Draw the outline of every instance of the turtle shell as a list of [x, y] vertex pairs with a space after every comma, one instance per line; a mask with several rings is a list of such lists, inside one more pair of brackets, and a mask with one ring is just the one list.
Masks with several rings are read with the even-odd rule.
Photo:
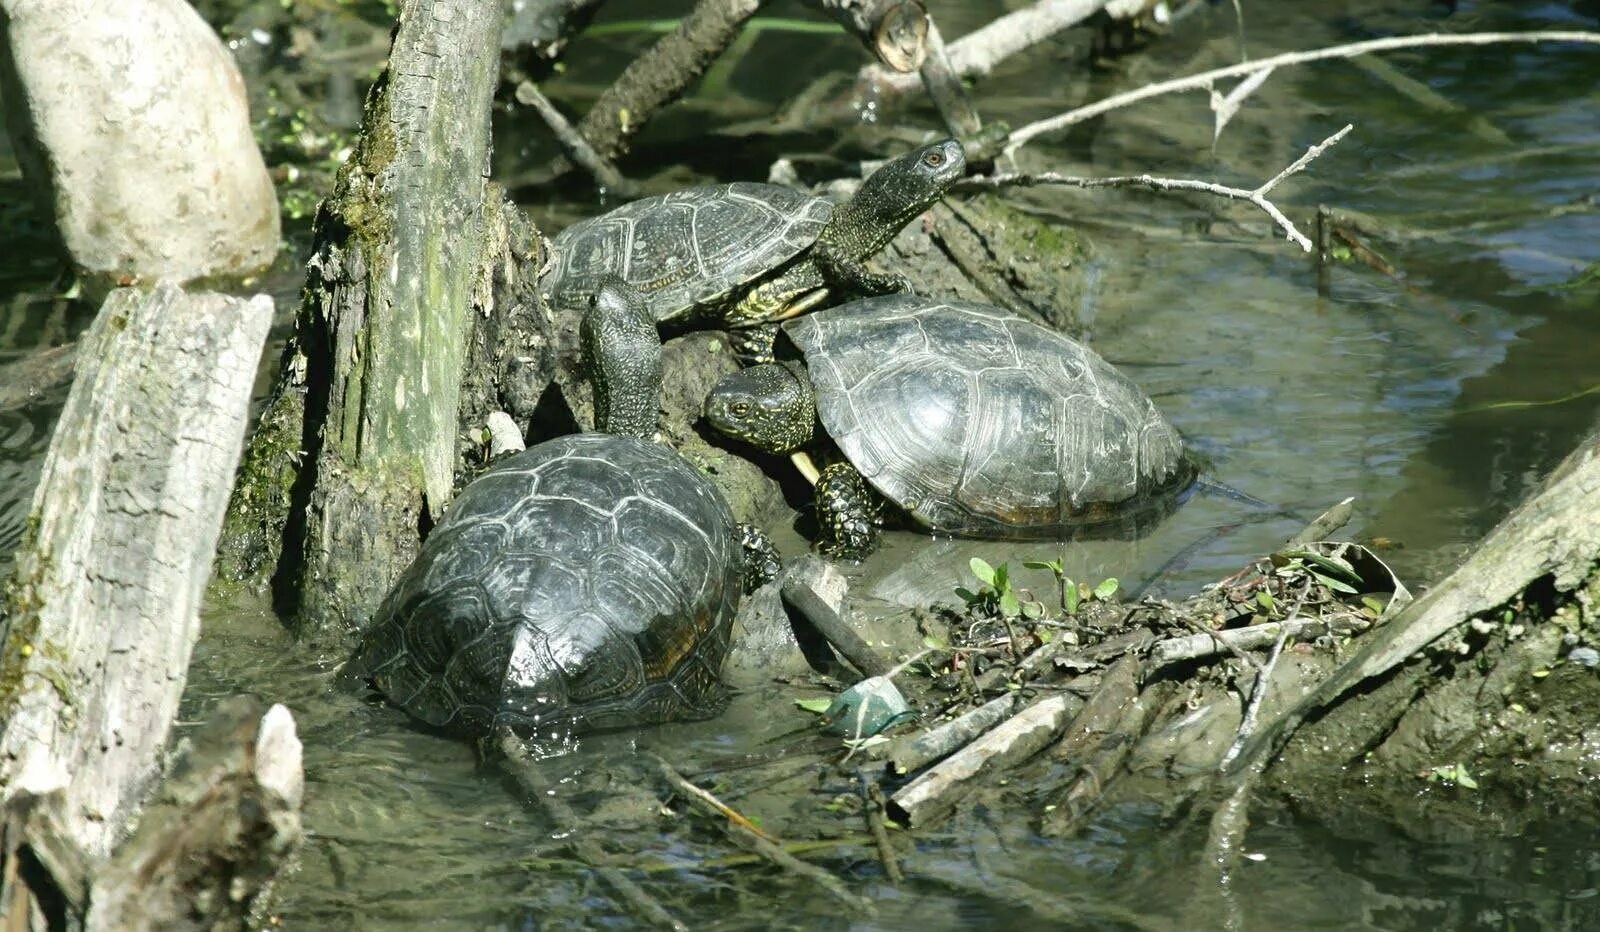
[[857, 301], [795, 319], [783, 331], [804, 356], [815, 389], [819, 420], [830, 437], [870, 484], [927, 529], [971, 536], [1013, 538], [1040, 536], [1123, 517], [1129, 506], [1188, 483], [1195, 473], [1186, 460], [1181, 437], [1142, 390], [1094, 352], [1067, 337], [992, 306], [897, 295]]
[[581, 313], [585, 301], [609, 278], [620, 277], [644, 294], [658, 322], [713, 316], [738, 297], [739, 290], [782, 267], [814, 243], [834, 211], [831, 202], [778, 185], [740, 182], [685, 190], [637, 200], [602, 215], [568, 226], [551, 241], [552, 266], [544, 274], [544, 290], [555, 309]]
[[623, 436], [584, 433], [548, 441], [499, 462], [464, 489], [385, 599], [354, 655], [351, 668], [367, 676], [388, 699], [425, 723], [455, 732], [482, 734], [500, 723], [539, 739], [715, 714], [725, 697], [718, 679], [740, 593], [740, 559], [733, 518], [722, 496], [707, 478], [665, 446]]

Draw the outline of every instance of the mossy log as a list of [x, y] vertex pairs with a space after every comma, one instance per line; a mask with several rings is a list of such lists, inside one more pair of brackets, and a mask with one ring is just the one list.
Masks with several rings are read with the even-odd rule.
[[498, 205], [487, 185], [491, 99], [498, 77], [502, 4], [486, 0], [464, 3], [410, 0], [402, 4], [388, 68], [369, 94], [359, 143], [318, 214], [304, 300], [273, 400], [250, 450], [224, 549], [224, 572], [234, 577], [275, 573], [280, 604], [299, 635], [317, 641], [347, 642], [368, 619], [396, 574], [413, 558], [422, 533], [449, 502], [456, 480], [463, 367], [485, 278], [486, 205]]
[[[108, 856], [153, 782], [185, 681], [190, 653], [199, 632], [199, 609], [243, 437], [256, 367], [272, 316], [272, 304], [264, 295], [248, 300], [161, 285], [154, 292], [114, 291], [81, 343], [76, 377], [46, 457], [27, 532], [1, 606], [4, 641], [0, 651], [0, 811], [14, 828], [20, 819], [52, 823], [60, 858], [92, 866]], [[25, 843], [21, 833], [6, 833], [9, 848]]]

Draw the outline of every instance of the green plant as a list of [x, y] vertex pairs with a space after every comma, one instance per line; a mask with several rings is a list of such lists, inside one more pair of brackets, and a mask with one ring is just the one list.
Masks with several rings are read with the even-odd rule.
[[1024, 566], [1028, 568], [1049, 570], [1054, 576], [1058, 591], [1062, 610], [1066, 615], [1075, 615], [1079, 610], [1083, 602], [1094, 600], [1106, 601], [1118, 592], [1119, 582], [1115, 577], [1108, 577], [1092, 587], [1085, 583], [1076, 582], [1066, 575], [1062, 561], [1058, 559], [1049, 561], [1025, 561]]
[[1022, 617], [1035, 618], [1042, 617], [1044, 613], [1044, 604], [1030, 598], [1024, 598], [1025, 592], [1015, 589], [1011, 583], [1008, 565], [1003, 563], [996, 568], [980, 558], [972, 558], [969, 563], [970, 569], [981, 585], [976, 591], [961, 587], [956, 587], [955, 592], [965, 603], [970, 611], [982, 614], [996, 615], [1002, 618]]

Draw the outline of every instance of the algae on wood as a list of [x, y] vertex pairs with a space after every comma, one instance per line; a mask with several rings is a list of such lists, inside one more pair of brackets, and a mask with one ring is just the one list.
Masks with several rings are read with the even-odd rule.
[[109, 854], [155, 777], [185, 681], [190, 653], [199, 632], [199, 608], [244, 433], [257, 362], [272, 316], [272, 303], [264, 296], [246, 300], [163, 285], [151, 293], [115, 290], [80, 345], [76, 379], [53, 436], [24, 542], [0, 609], [4, 639], [0, 652], [0, 810], [10, 822], [44, 813], [76, 860], [91, 866]]
[[346, 642], [367, 620], [391, 582], [413, 556], [422, 533], [452, 496], [457, 460], [462, 369], [472, 325], [472, 306], [482, 279], [491, 97], [498, 77], [502, 5], [488, 0], [465, 3], [410, 0], [402, 5], [388, 69], [369, 94], [359, 145], [340, 173], [335, 192], [319, 209], [303, 304], [264, 427], [253, 442], [224, 549], [224, 572], [233, 577], [275, 572], [282, 608], [302, 637]]

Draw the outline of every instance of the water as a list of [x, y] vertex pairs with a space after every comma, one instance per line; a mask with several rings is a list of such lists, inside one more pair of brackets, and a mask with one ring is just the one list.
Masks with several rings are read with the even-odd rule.
[[[1278, 72], [1215, 143], [1204, 95], [1163, 97], [1026, 148], [1022, 167], [1092, 174], [1150, 173], [1255, 186], [1348, 121], [1354, 133], [1273, 194], [1302, 228], [1316, 203], [1372, 215], [1398, 235], [1372, 242], [1399, 271], [1392, 278], [1355, 263], [1336, 266], [1322, 295], [1312, 266], [1249, 208], [1200, 196], [1034, 190], [1017, 196], [1045, 215], [1085, 227], [1098, 250], [1100, 281], [1088, 338], [1152, 392], [1224, 483], [1307, 516], [1350, 494], [1359, 506], [1347, 533], [1385, 543], [1384, 554], [1411, 584], [1437, 580], [1595, 424], [1600, 392], [1556, 404], [1597, 384], [1595, 290], [1560, 287], [1600, 255], [1600, 220], [1591, 209], [1562, 210], [1596, 190], [1600, 60], [1592, 49], [1498, 47], [1394, 54], [1389, 63], [1465, 109], [1461, 114], [1424, 112], [1363, 71], [1334, 63]], [[1044, 764], [1020, 774], [1002, 806], [977, 808], [903, 846], [910, 880], [898, 890], [885, 883], [866, 848], [813, 855], [879, 904], [876, 921], [848, 916], [814, 890], [753, 866], [720, 872], [700, 863], [734, 853], [712, 830], [660, 813], [660, 781], [640, 750], [662, 753], [689, 775], [714, 775], [720, 792], [780, 835], [814, 836], [821, 804], [854, 790], [847, 778], [784, 769], [783, 750], [809, 747], [808, 717], [778, 689], [748, 689], [719, 720], [591, 740], [578, 754], [545, 763], [548, 780], [586, 819], [581, 829], [628, 864], [647, 866], [640, 881], [698, 928], [953, 928], [977, 923], [1108, 928], [1211, 927], [1236, 914], [1247, 928], [1572, 927], [1596, 922], [1600, 871], [1586, 827], [1553, 825], [1519, 838], [1426, 818], [1392, 819], [1359, 811], [1333, 824], [1280, 805], [1259, 805], [1249, 847], [1261, 855], [1221, 894], [1199, 872], [1200, 836], [1170, 829], [1154, 807], [1127, 806], [1105, 814], [1073, 841], [1036, 837], [1027, 780], [1050, 776]], [[412, 730], [398, 712], [329, 690], [331, 659], [297, 652], [263, 608], [243, 599], [209, 608], [184, 715], [198, 718], [211, 699], [245, 689], [291, 705], [306, 743], [308, 843], [283, 891], [284, 920], [309, 927], [628, 926], [628, 916], [593, 874], [576, 868], [550, 825], [496, 769], [480, 767], [472, 747]], [[815, 135], [705, 141], [705, 126], [754, 118], [803, 87], [818, 71], [860, 63], [852, 40], [767, 31], [728, 77], [742, 104], [722, 117], [701, 106], [652, 125], [627, 170], [641, 176], [668, 164], [673, 184], [733, 175], [760, 177], [777, 153], [821, 148]], [[1075, 579], [1120, 578], [1177, 595], [1227, 573], [1297, 530], [1294, 521], [1200, 495], [1143, 541], [1074, 545], [1063, 554]], [[1077, 45], [1031, 52], [976, 88], [981, 112], [1015, 125], [1148, 81], [1238, 60], [1228, 3], [1199, 23], [1104, 71], [1085, 72]], [[1594, 28], [1593, 9], [1580, 5], [1464, 3], [1447, 19], [1442, 3], [1245, 4], [1251, 56], [1434, 28]], [[86, 322], [54, 311], [44, 239], [7, 162], [0, 262], [0, 352], [8, 358], [66, 339]], [[1055, 545], [934, 542], [902, 532], [858, 572], [857, 591], [890, 602], [948, 598], [973, 554], [995, 563], [1056, 556]], [[60, 393], [0, 415], [0, 553], [14, 546]], [[622, 35], [575, 44], [566, 75], [545, 88], [558, 101], [607, 80], [646, 38]], [[537, 131], [506, 121], [496, 151], [502, 176], [551, 155]], [[530, 193], [527, 206], [548, 230], [593, 209], [577, 185], [560, 199]], [[930, 3], [950, 36], [992, 17], [1000, 4]], [[616, 3], [606, 19], [661, 14], [656, 4]], [[845, 813], [821, 829], [855, 835], [861, 819]], [[1469, 117], [1476, 114], [1515, 142], [1509, 147]], [[933, 125], [920, 110], [906, 124]]]

